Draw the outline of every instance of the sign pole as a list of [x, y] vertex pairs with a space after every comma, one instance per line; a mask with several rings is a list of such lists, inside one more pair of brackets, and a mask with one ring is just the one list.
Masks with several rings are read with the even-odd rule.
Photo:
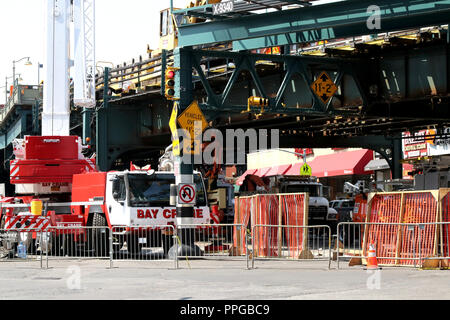
[[[178, 257], [191, 256], [200, 256], [204, 253], [194, 244], [195, 236], [195, 229], [193, 225], [194, 221], [194, 203], [183, 204], [180, 198], [180, 193], [179, 191], [176, 210], [177, 212], [177, 233], [181, 245], [175, 244], [169, 249], [169, 258], [175, 257], [175, 251]], [[174, 52], [174, 68], [180, 68], [179, 76], [175, 78], [175, 96], [179, 98], [179, 105], [181, 110], [185, 110], [189, 106], [193, 99], [192, 94], [193, 90], [192, 85], [192, 64], [188, 55], [182, 55], [178, 47]], [[174, 166], [175, 182], [179, 189], [182, 185], [194, 185], [193, 157], [190, 153], [186, 154], [184, 147], [179, 150], [178, 156], [174, 154]], [[183, 70], [189, 70], [189, 72], [180, 72]]]

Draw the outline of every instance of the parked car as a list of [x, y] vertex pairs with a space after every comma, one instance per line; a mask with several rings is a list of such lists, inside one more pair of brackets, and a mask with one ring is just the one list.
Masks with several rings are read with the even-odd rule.
[[326, 221], [327, 221], [327, 225], [329, 225], [331, 229], [332, 234], [336, 234], [336, 228], [338, 221], [338, 213], [334, 208], [330, 207], [329, 206]]
[[355, 203], [353, 199], [338, 199], [340, 200], [336, 200], [330, 201], [330, 208], [332, 208], [336, 210], [338, 215], [337, 216], [337, 221], [340, 222], [351, 222], [353, 219], [352, 214], [354, 207], [354, 203]]

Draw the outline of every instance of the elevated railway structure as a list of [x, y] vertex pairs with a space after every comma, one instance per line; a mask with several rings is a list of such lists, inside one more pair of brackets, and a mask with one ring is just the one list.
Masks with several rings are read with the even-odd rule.
[[[93, 110], [72, 108], [72, 133], [80, 135], [96, 155], [98, 165], [102, 170], [127, 167], [130, 162], [156, 162], [162, 152], [171, 142], [169, 121], [174, 102], [166, 100], [161, 89], [162, 77], [167, 66], [178, 67], [175, 90], [180, 111], [186, 109], [193, 100], [197, 100], [211, 127], [223, 130], [230, 128], [280, 129], [280, 147], [363, 147], [379, 151], [389, 162], [395, 179], [401, 176], [401, 132], [436, 127], [438, 135], [450, 123], [450, 82], [449, 33], [450, 1], [389, 1], [379, 0], [377, 10], [370, 12], [371, 1], [360, 0], [314, 5], [314, 1], [234, 1], [233, 11], [215, 12], [216, 1], [190, 8], [173, 11], [178, 47], [141, 57], [128, 64], [106, 69], [97, 75], [97, 106]], [[22, 111], [21, 105], [13, 103], [8, 116], [2, 119], [3, 145], [5, 167], [11, 154], [10, 144], [13, 138], [30, 133], [39, 116], [36, 100], [28, 105], [29, 112]], [[321, 97], [314, 89], [314, 83], [325, 73], [338, 89], [335, 93]], [[248, 99], [251, 95], [269, 99], [265, 109], [248, 108]], [[268, 47], [275, 47], [281, 54], [263, 54]], [[367, 22], [375, 18], [380, 28], [370, 29]], [[17, 127], [24, 119], [32, 119], [24, 126]]]

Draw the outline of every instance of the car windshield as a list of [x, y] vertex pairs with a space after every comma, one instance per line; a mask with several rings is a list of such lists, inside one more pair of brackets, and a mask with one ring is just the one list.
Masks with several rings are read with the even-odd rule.
[[292, 184], [287, 187], [287, 193], [309, 193], [309, 196], [312, 197], [319, 197], [320, 195], [320, 189], [318, 185], [305, 185], [297, 184], [299, 185]]
[[[155, 174], [151, 175], [141, 174], [129, 174], [130, 196], [130, 203], [132, 207], [139, 207], [143, 206], [150, 207], [170, 207], [170, 185], [175, 183], [175, 178], [173, 174]], [[194, 181], [196, 185], [196, 191], [197, 195], [196, 202], [197, 207], [206, 205], [205, 193], [200, 175], [195, 175]]]

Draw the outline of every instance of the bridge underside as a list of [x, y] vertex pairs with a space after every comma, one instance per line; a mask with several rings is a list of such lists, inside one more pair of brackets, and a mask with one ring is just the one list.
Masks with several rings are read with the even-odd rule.
[[[402, 131], [412, 132], [428, 127], [437, 129], [437, 134], [450, 123], [449, 47], [445, 37], [429, 38], [425, 41], [391, 40], [390, 45], [361, 45], [350, 55], [340, 52], [330, 52], [327, 57], [273, 55], [181, 49], [175, 53], [175, 61], [183, 66], [177, 83], [180, 109], [185, 109], [193, 99], [198, 101], [211, 127], [223, 130], [231, 128], [279, 129], [281, 134], [281, 147], [361, 147], [382, 151], [388, 149], [401, 153], [401, 148], [393, 148]], [[159, 89], [123, 97], [107, 97], [107, 107], [100, 108], [96, 121], [92, 121], [92, 133], [96, 126], [98, 158], [102, 169], [129, 165], [129, 161], [151, 162], [155, 165], [163, 149], [171, 143], [168, 124], [173, 104], [161, 97]], [[338, 87], [338, 91], [325, 105], [313, 91], [311, 85], [323, 71], [327, 72]], [[247, 99], [251, 96], [268, 97], [270, 102], [263, 112], [254, 108], [247, 113]]]

